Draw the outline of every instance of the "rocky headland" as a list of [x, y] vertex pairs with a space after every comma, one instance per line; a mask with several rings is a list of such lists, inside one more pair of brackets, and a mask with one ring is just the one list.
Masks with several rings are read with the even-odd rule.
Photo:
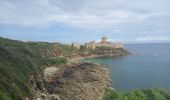
[[102, 97], [106, 89], [106, 88], [110, 87], [111, 80], [110, 82], [109, 77], [108, 70], [100, 65], [96, 64], [89, 63], [85, 62], [75, 62], [77, 63], [72, 63], [62, 66], [59, 67], [55, 66], [49, 67], [44, 70], [44, 73], [42, 79], [36, 82], [37, 86], [36, 88], [37, 96], [36, 94], [36, 99], [43, 100], [97, 100], [101, 97]]
[[124, 56], [129, 54], [129, 52], [124, 49], [118, 49], [114, 50], [110, 50], [96, 51], [80, 54], [75, 54], [68, 56], [67, 57], [68, 62], [66, 65], [60, 66], [47, 66], [44, 70], [44, 72], [42, 78], [36, 82], [36, 99], [43, 100], [92, 100], [99, 100], [104, 94], [106, 89], [110, 87], [111, 87], [111, 81], [109, 77], [109, 73], [107, 69], [99, 64], [89, 63], [81, 61], [82, 59], [106, 56]]
[[94, 50], [90, 52], [80, 53], [67, 56], [66, 55], [66, 59], [70, 62], [73, 62], [88, 58], [93, 58], [106, 56], [110, 57], [117, 56], [125, 56], [131, 54], [130, 52], [123, 48], [119, 49], [112, 49], [106, 50], [108, 49], [102, 50]]

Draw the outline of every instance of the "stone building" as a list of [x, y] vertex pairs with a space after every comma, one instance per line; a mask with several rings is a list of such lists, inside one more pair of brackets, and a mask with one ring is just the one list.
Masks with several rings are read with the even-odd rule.
[[[84, 45], [86, 49], [95, 49], [97, 47], [101, 47], [105, 46], [103, 47], [117, 48], [123, 48], [123, 44], [121, 43], [116, 43], [108, 41], [107, 37], [102, 37], [100, 42], [96, 43], [95, 41], [91, 41], [84, 44], [86, 45]], [[79, 49], [80, 49], [80, 45], [77, 43], [73, 42], [72, 45], [72, 47]]]
[[85, 48], [90, 49], [95, 49], [96, 45], [95, 41], [91, 41], [86, 43], [85, 44]]
[[78, 43], [74, 42], [73, 41], [72, 46], [73, 48], [80, 49], [80, 45]]
[[103, 47], [101, 46], [108, 47], [114, 47], [113, 43], [106, 40], [108, 39], [106, 37], [102, 37], [102, 41], [96, 44], [97, 47]]
[[107, 37], [102, 37], [100, 42], [99, 43], [95, 43], [95, 41], [92, 41], [85, 43], [85, 48], [90, 49], [95, 49], [96, 47], [100, 47], [104, 46], [105, 47], [118, 48], [123, 48], [123, 44], [121, 43], [114, 43], [107, 40]]
[[98, 43], [96, 43], [96, 46], [99, 47], [104, 46], [105, 47], [118, 48], [123, 48], [123, 44], [121, 43], [114, 43], [107, 40], [107, 37], [102, 37], [102, 41]]
[[124, 47], [122, 43], [115, 43], [114, 46], [114, 48], [123, 48]]

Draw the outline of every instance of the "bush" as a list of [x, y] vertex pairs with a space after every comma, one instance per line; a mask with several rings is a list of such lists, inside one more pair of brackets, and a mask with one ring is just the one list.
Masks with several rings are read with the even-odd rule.
[[114, 91], [110, 89], [107, 89], [104, 96], [103, 96], [102, 100], [170, 100], [170, 92], [167, 91], [163, 89], [155, 88], [157, 89], [138, 89], [125, 92], [118, 91]]
[[67, 60], [65, 58], [61, 57], [57, 57], [53, 58], [45, 59], [44, 62], [45, 65], [52, 65], [57, 64], [61, 65], [62, 64], [66, 64], [67, 62]]

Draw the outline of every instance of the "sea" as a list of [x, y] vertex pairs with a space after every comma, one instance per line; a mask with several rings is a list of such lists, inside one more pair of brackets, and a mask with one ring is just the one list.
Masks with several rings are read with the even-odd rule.
[[125, 45], [125, 49], [126, 49], [132, 53], [131, 55], [118, 57], [104, 57], [92, 58], [86, 59], [86, 61], [101, 64], [106, 67], [108, 68], [111, 80], [112, 80], [112, 87], [116, 89], [116, 90], [120, 90], [124, 91], [141, 88], [146, 88], [144, 89], [151, 88], [162, 88], [170, 91], [170, 43], [146, 43], [144, 44], [127, 44]]

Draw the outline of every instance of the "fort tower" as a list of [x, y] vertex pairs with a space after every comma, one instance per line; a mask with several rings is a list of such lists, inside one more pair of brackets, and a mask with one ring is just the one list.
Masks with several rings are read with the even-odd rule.
[[107, 37], [103, 36], [102, 38], [102, 42], [106, 42], [107, 41]]

